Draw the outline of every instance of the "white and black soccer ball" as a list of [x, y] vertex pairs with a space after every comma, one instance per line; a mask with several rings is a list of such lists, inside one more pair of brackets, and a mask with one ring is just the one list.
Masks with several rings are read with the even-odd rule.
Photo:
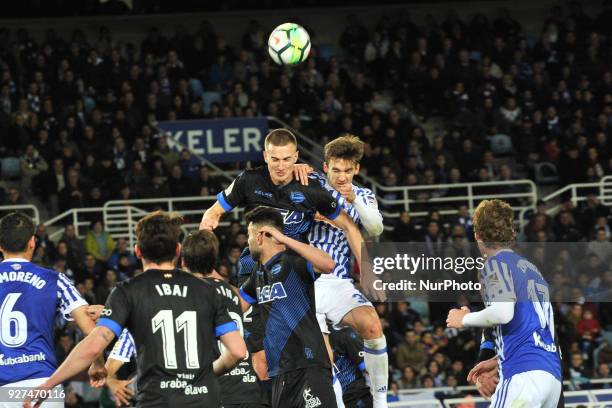
[[293, 65], [298, 64], [306, 60], [309, 54], [311, 46], [310, 38], [308, 32], [300, 25], [293, 23], [284, 23], [275, 28], [270, 35], [268, 41], [268, 52], [274, 62], [280, 65]]

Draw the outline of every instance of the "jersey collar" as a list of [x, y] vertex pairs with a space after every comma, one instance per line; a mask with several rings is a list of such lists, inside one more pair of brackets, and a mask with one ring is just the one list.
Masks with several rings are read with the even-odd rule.
[[7, 262], [31, 262], [23, 258], [7, 258], [2, 261], [2, 263]]
[[285, 252], [283, 251], [281, 251], [270, 258], [263, 266], [263, 267], [266, 271], [270, 270], [273, 265], [276, 264], [281, 255]]

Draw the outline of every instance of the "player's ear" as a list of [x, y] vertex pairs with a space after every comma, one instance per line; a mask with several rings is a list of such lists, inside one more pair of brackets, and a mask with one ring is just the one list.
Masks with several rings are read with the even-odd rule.
[[268, 163], [267, 151], [266, 151], [264, 147], [263, 153], [263, 157], [265, 162]]
[[356, 163], [355, 168], [355, 173], [353, 174], [357, 175], [359, 173], [360, 169], [360, 163]]
[[181, 254], [181, 250], [182, 246], [181, 243], [177, 243], [175, 254], [176, 258], [179, 258]]
[[135, 256], [139, 259], [142, 259], [142, 253], [140, 248], [136, 243], [134, 246], [134, 252]]
[[323, 169], [324, 173], [327, 173], [329, 169], [329, 167], [326, 161], [325, 163], [324, 161], [323, 165]]
[[36, 246], [36, 239], [34, 235], [33, 235], [28, 242], [28, 250], [34, 250]]

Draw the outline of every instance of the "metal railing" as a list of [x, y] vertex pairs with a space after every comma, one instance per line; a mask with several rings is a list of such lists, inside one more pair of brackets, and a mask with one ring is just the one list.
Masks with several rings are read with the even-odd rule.
[[[381, 208], [381, 212], [386, 221], [386, 230], [392, 230], [390, 222], [399, 217], [401, 211], [409, 211], [411, 218], [426, 217], [432, 208], [436, 208], [442, 216], [459, 214], [459, 206], [466, 205], [470, 215], [481, 200], [497, 198], [511, 201], [513, 208], [519, 219], [523, 218], [526, 212], [535, 209], [537, 201], [537, 187], [533, 181], [525, 179], [520, 180], [429, 185], [390, 187], [384, 187], [384, 191], [378, 193], [377, 198]], [[394, 193], [400, 197], [393, 199], [385, 198]]]
[[79, 238], [84, 238], [86, 234], [80, 233], [84, 227], [86, 231], [91, 222], [91, 218], [89, 218], [85, 215], [96, 213], [99, 213], [97, 217], [93, 218], [101, 219], [102, 217], [103, 207], [92, 207], [90, 208], [77, 208], [68, 210], [44, 222], [45, 227], [58, 227], [48, 235], [51, 240], [55, 240], [62, 236], [65, 230], [65, 225], [70, 224], [74, 225], [75, 229], [75, 235]]
[[31, 213], [31, 217], [37, 226], [40, 222], [40, 214], [38, 209], [35, 205], [31, 204], [23, 204], [19, 205], [14, 205], [0, 206], [0, 213], [6, 213], [16, 211], [28, 213], [32, 212]]
[[[197, 196], [195, 197], [173, 197], [149, 199], [115, 200], [106, 202], [102, 209], [104, 223], [106, 231], [110, 233], [114, 238], [124, 238], [128, 240], [129, 247], [131, 248], [135, 242], [134, 228], [137, 222], [151, 211], [159, 209], [167, 211], [177, 212], [183, 216], [187, 221], [183, 226], [183, 231], [188, 232], [198, 227], [203, 212], [213, 204], [216, 200], [216, 196]], [[224, 219], [219, 225], [227, 227], [232, 219], [240, 219], [243, 210], [239, 208]]]

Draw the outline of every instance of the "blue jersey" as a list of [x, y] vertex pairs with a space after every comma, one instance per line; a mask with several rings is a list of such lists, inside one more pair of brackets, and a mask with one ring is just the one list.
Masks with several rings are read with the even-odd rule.
[[489, 305], [493, 302], [508, 301], [515, 302], [513, 319], [506, 324], [496, 326], [493, 331], [498, 359], [503, 378], [508, 379], [519, 373], [535, 370], [547, 371], [561, 381], [561, 365], [557, 347], [555, 343], [555, 330], [553, 312], [549, 297], [549, 286], [535, 265], [526, 259], [510, 250], [503, 250], [488, 259], [480, 273], [480, 280], [484, 287], [485, 304]]
[[24, 259], [7, 259], [0, 263], [0, 386], [22, 380], [49, 377], [57, 367], [54, 342], [54, 330], [57, 311], [67, 317], [74, 309], [88, 304], [80, 295], [70, 280], [63, 274], [36, 265]]
[[[339, 278], [350, 279], [352, 252], [350, 248], [348, 240], [343, 230], [323, 220], [316, 220], [311, 229], [308, 238], [310, 244], [328, 253], [336, 263], [335, 268], [331, 274], [326, 274], [321, 276], [322, 279], [331, 278]], [[338, 202], [343, 210], [351, 217], [355, 224], [359, 226], [361, 222], [357, 211], [353, 205], [343, 199], [340, 193], [331, 186], [324, 175], [316, 173], [311, 173], [311, 177], [317, 180]], [[356, 196], [355, 200], [361, 200], [367, 206], [377, 208], [377, 202], [375, 196], [370, 189], [353, 186], [353, 191]]]

